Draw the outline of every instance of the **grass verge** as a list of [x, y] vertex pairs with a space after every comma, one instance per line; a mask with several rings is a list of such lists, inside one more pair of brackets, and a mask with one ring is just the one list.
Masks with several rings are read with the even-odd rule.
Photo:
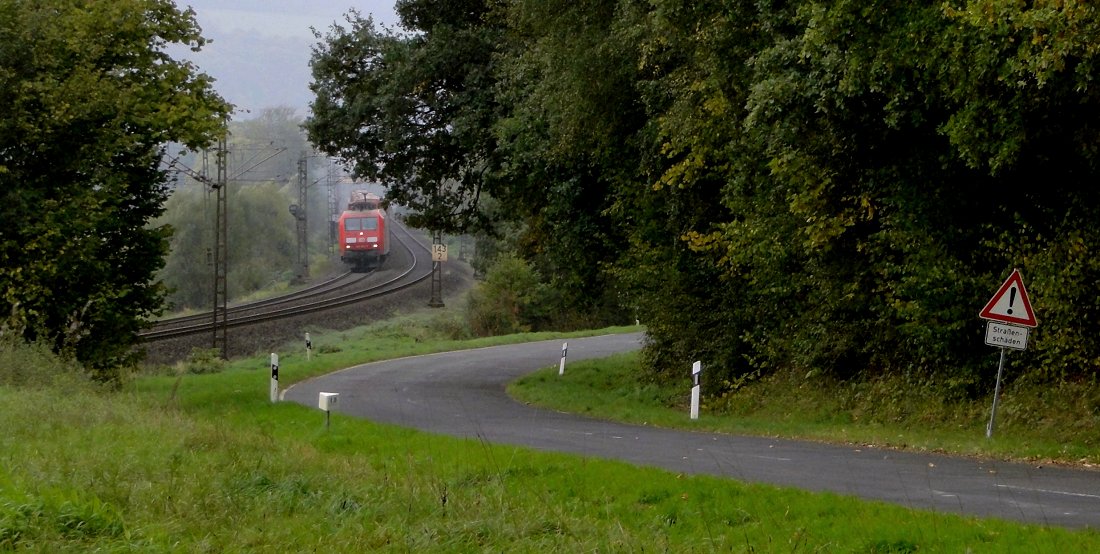
[[1026, 461], [1093, 467], [1100, 463], [1097, 433], [1100, 429], [1100, 387], [1086, 383], [1053, 387], [1017, 382], [1006, 388], [1000, 401], [994, 437], [987, 440], [985, 430], [990, 414], [991, 398], [947, 400], [933, 388], [922, 387], [902, 379], [844, 383], [790, 374], [780, 374], [752, 381], [721, 397], [703, 398], [699, 420], [688, 419], [689, 379], [678, 389], [651, 384], [640, 376], [638, 354], [628, 353], [610, 358], [573, 364], [561, 379], [553, 367], [531, 374], [508, 386], [510, 395], [535, 405], [607, 419], [669, 427], [739, 434], [775, 436]]
[[[316, 552], [587, 552], [920, 552], [1097, 551], [1100, 535], [924, 512], [830, 494], [818, 494], [702, 476], [686, 476], [614, 462], [431, 435], [333, 414], [331, 429], [325, 431], [315, 410], [289, 403], [268, 403], [263, 358], [236, 361], [213, 372], [140, 378], [126, 391], [108, 392], [77, 384], [0, 388], [0, 549], [52, 552]], [[300, 379], [338, 367], [391, 356], [487, 345], [483, 342], [452, 344], [419, 334], [425, 327], [411, 320], [344, 333], [315, 333], [316, 351], [309, 362], [288, 353], [283, 359], [284, 378]], [[658, 392], [643, 389], [633, 392], [635, 400]], [[571, 378], [581, 363], [569, 366]]]

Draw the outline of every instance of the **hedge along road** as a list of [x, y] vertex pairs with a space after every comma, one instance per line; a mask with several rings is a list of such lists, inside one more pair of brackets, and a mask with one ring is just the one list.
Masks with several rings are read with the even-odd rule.
[[[624, 461], [691, 474], [706, 474], [817, 491], [829, 491], [921, 509], [1075, 528], [1100, 527], [1100, 472], [861, 447], [673, 430], [603, 421], [527, 406], [513, 400], [505, 394], [505, 384], [531, 371], [559, 364], [562, 341], [545, 341], [437, 354], [360, 365], [297, 384], [285, 391], [285, 399], [316, 408], [320, 391], [339, 393], [338, 413], [453, 436]], [[568, 361], [599, 358], [641, 347], [642, 334], [625, 334], [568, 340]]]

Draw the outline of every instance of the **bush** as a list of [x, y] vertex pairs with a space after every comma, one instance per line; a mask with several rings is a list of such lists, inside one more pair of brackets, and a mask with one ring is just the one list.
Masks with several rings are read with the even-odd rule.
[[219, 349], [193, 348], [186, 362], [183, 363], [183, 370], [188, 373], [197, 374], [219, 373], [225, 369], [225, 361], [220, 356]]
[[41, 343], [24, 343], [21, 338], [8, 334], [0, 334], [0, 386], [28, 387], [39, 387], [50, 386], [64, 380], [72, 380], [86, 381], [84, 368], [74, 360], [62, 357], [54, 353], [49, 346]]
[[487, 270], [485, 280], [470, 292], [466, 309], [466, 318], [472, 332], [477, 336], [492, 336], [532, 331], [533, 322], [538, 316], [537, 310], [546, 287], [540, 283], [539, 275], [525, 262], [514, 255], [508, 254], [499, 257]]

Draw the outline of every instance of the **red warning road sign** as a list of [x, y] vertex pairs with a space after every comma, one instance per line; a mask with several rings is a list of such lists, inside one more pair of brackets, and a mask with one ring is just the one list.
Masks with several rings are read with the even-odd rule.
[[1037, 327], [1037, 322], [1027, 293], [1018, 269], [1015, 269], [993, 297], [980, 312], [979, 317], [983, 319], [996, 321], [1028, 327]]

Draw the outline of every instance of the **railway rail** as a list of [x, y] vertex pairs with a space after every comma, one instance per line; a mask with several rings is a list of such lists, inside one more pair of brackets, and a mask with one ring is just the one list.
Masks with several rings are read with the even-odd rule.
[[[236, 317], [255, 311], [270, 311], [276, 306], [285, 305], [289, 306], [298, 305], [309, 299], [321, 297], [355, 287], [368, 277], [368, 274], [358, 274], [347, 272], [291, 293], [260, 300], [228, 306], [228, 315]], [[212, 311], [196, 314], [169, 318], [156, 322], [154, 329], [141, 334], [142, 337], [155, 337], [159, 335], [167, 335], [169, 331], [182, 328], [210, 323], [213, 317]]]
[[[384, 270], [363, 274], [345, 274], [288, 295], [234, 306], [228, 310], [226, 324], [229, 329], [343, 308], [410, 288], [430, 278], [432, 270], [430, 249], [402, 225], [394, 225], [395, 248]], [[156, 324], [154, 328], [140, 335], [144, 342], [148, 343], [213, 332], [213, 315], [208, 313], [164, 320]]]

